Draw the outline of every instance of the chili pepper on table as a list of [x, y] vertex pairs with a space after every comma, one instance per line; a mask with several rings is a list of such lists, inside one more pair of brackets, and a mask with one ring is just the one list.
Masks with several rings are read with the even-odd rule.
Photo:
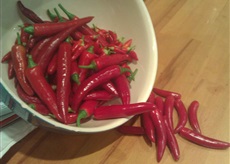
[[199, 123], [197, 116], [197, 112], [199, 107], [199, 102], [197, 101], [193, 101], [188, 108], [188, 118], [190, 125], [194, 131], [199, 132], [197, 133], [201, 133], [201, 131]]
[[115, 80], [113, 80], [117, 91], [120, 98], [122, 102], [122, 104], [130, 104], [131, 95], [130, 94], [130, 84], [128, 80], [124, 74], [121, 75], [117, 77], [113, 79]]
[[166, 117], [163, 117], [163, 120], [165, 125], [166, 131], [167, 145], [170, 150], [171, 153], [173, 158], [174, 158], [175, 161], [178, 161], [180, 157], [180, 152], [178, 143], [173, 131], [170, 127]]
[[146, 102], [141, 102], [139, 103], [127, 104], [111, 105], [105, 106], [101, 106], [95, 109], [94, 114], [94, 119], [99, 120], [105, 119], [122, 118], [136, 115], [140, 114], [154, 110], [156, 108], [154, 104]]
[[33, 103], [28, 105], [30, 106], [30, 107], [39, 113], [43, 115], [49, 115], [50, 113], [50, 112], [47, 108], [43, 103]]
[[19, 9], [22, 13], [22, 14], [33, 22], [36, 23], [42, 23], [44, 22], [41, 18], [36, 15], [38, 14], [36, 14], [31, 10], [23, 5], [21, 1], [17, 1], [17, 5]]
[[16, 91], [20, 99], [24, 101], [25, 103], [30, 104], [34, 103], [39, 104], [37, 103], [42, 103], [40, 99], [34, 95], [32, 96], [29, 95], [24, 92], [20, 85], [16, 85]]
[[155, 142], [156, 141], [155, 136], [155, 131], [154, 133], [155, 129], [154, 126], [150, 117], [150, 113], [146, 112], [142, 114], [141, 115], [141, 124], [144, 130], [147, 137], [151, 142]]
[[58, 50], [57, 57], [57, 88], [56, 92], [57, 102], [57, 106], [59, 110], [59, 112], [65, 124], [67, 123], [67, 118], [69, 102], [69, 98], [71, 90], [71, 83], [70, 79], [71, 73], [71, 52], [72, 48], [71, 44], [65, 41], [66, 42], [61, 43]]
[[134, 126], [126, 125], [122, 125], [116, 128], [118, 131], [119, 132], [126, 135], [144, 135], [145, 133], [144, 129], [142, 127]]
[[162, 115], [163, 115], [164, 111], [164, 102], [162, 98], [163, 97], [157, 96], [156, 95], [154, 102], [157, 107], [157, 108]]
[[132, 61], [129, 55], [123, 54], [111, 54], [113, 55], [101, 56], [99, 57], [94, 59], [89, 65], [79, 65], [80, 68], [89, 69], [94, 69], [99, 70], [107, 67], [111, 65], [119, 65], [125, 62], [129, 62]]
[[34, 36], [50, 36], [58, 33], [62, 31], [72, 27], [72, 26], [79, 27], [89, 22], [94, 18], [92, 17], [87, 17], [77, 20], [62, 22], [43, 23], [36, 23], [30, 26], [24, 28], [24, 31], [28, 33], [33, 35]]
[[22, 44], [21, 46], [21, 42], [20, 37], [18, 32], [17, 35], [17, 44], [14, 44], [12, 48], [11, 49], [11, 58], [13, 63], [14, 69], [14, 71], [16, 75], [17, 79], [19, 83], [23, 89], [28, 95], [32, 95], [34, 94], [33, 90], [30, 86], [26, 78], [25, 72], [27, 67], [27, 60], [26, 53], [26, 49]]
[[181, 94], [174, 92], [172, 92], [170, 91], [157, 88], [153, 88], [153, 90], [156, 94], [165, 98], [168, 96], [173, 96], [176, 98], [174, 99], [181, 98]]
[[173, 96], [169, 96], [167, 97], [166, 98], [164, 104], [164, 110], [163, 114], [166, 118], [168, 122], [170, 127], [173, 131], [174, 128], [173, 123], [173, 116], [174, 102], [175, 100]]
[[79, 109], [79, 111], [77, 119], [77, 126], [79, 127], [81, 123], [81, 120], [87, 118], [91, 117], [93, 115], [94, 111], [98, 104], [98, 101], [96, 100], [87, 100], [85, 101], [81, 104], [81, 105]]
[[210, 148], [215, 149], [226, 149], [230, 147], [230, 143], [219, 140], [212, 138], [209, 137], [201, 134], [193, 130], [189, 129], [185, 127], [184, 127], [179, 131], [179, 135], [184, 138], [193, 143], [197, 144], [201, 146]]
[[160, 162], [162, 158], [165, 151], [167, 141], [166, 134], [167, 136], [166, 132], [166, 128], [163, 120], [163, 117], [157, 109], [156, 110], [152, 110], [150, 113], [150, 117], [156, 130], [155, 133], [156, 131], [156, 140], [155, 144], [156, 142], [157, 152], [157, 161]]
[[127, 71], [127, 69], [125, 69], [117, 65], [113, 65], [113, 66], [108, 67], [99, 71], [89, 77], [83, 81], [77, 89], [73, 96], [72, 108], [74, 111], [78, 111], [79, 106], [81, 102], [88, 93], [93, 89], [104, 83], [105, 83], [116, 77], [117, 77]]
[[58, 109], [56, 100], [56, 96], [50, 85], [46, 80], [46, 79], [43, 74], [41, 67], [35, 63], [34, 62], [31, 55], [28, 55], [28, 67], [26, 71], [26, 76], [32, 87], [40, 99], [41, 99], [58, 121], [63, 122], [63, 119], [60, 114]]
[[179, 116], [178, 121], [176, 128], [175, 126], [174, 133], [178, 133], [182, 127], [183, 128], [186, 124], [188, 119], [186, 108], [182, 100], [180, 99], [175, 99], [174, 105], [176, 110], [177, 110], [178, 116], [178, 118]]

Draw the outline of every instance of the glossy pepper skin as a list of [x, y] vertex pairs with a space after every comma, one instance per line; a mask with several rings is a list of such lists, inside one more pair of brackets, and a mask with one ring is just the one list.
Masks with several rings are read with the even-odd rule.
[[121, 118], [124, 117], [132, 116], [140, 114], [154, 110], [156, 108], [154, 104], [146, 102], [143, 102], [141, 103], [126, 104], [118, 105], [102, 106], [95, 109], [94, 116], [94, 118], [98, 120], [105, 119]]
[[108, 67], [97, 72], [91, 76], [89, 77], [80, 84], [73, 96], [72, 107], [72, 108], [74, 111], [78, 111], [79, 106], [81, 102], [88, 93], [93, 89], [94, 89], [100, 85], [120, 75], [126, 71], [126, 69], [122, 69], [121, 67], [117, 65], [113, 65], [113, 66]]
[[175, 100], [173, 96], [169, 96], [167, 97], [166, 97], [164, 105], [164, 112], [163, 114], [166, 118], [168, 122], [170, 127], [173, 131], [174, 128], [173, 123], [173, 118], [174, 102]]
[[166, 129], [163, 119], [163, 117], [158, 110], [154, 110], [150, 112], [150, 116], [156, 130], [156, 140], [155, 144], [156, 142], [157, 152], [157, 161], [160, 162], [162, 158], [165, 151], [167, 140], [166, 133]]
[[191, 142], [192, 142], [201, 146], [210, 148], [215, 149], [226, 149], [230, 147], [230, 143], [222, 141], [208, 137], [197, 132], [193, 130], [189, 129], [185, 127], [184, 127], [180, 130], [179, 135], [188, 140]]
[[64, 42], [60, 44], [57, 55], [57, 87], [56, 92], [57, 102], [57, 106], [60, 114], [63, 119], [65, 124], [67, 124], [67, 119], [69, 103], [69, 98], [71, 90], [71, 83], [70, 79], [71, 75], [71, 51], [72, 47], [70, 43], [66, 42]]
[[180, 99], [176, 99], [174, 103], [175, 108], [177, 111], [178, 115], [179, 119], [178, 117], [178, 122], [174, 130], [174, 133], [178, 133], [179, 132], [181, 128], [185, 127], [186, 124], [188, 119], [187, 112], [186, 108], [182, 100]]
[[30, 54], [28, 57], [28, 66], [29, 66], [26, 71], [26, 76], [30, 84], [39, 98], [43, 101], [50, 111], [55, 117], [58, 121], [63, 122], [63, 119], [60, 114], [58, 109], [56, 100], [56, 96], [53, 90], [47, 81], [43, 74], [41, 67], [33, 62], [32, 57]]
[[199, 102], [197, 101], [193, 101], [188, 108], [188, 118], [190, 125], [192, 128], [194, 130], [199, 133], [201, 133], [201, 131], [199, 123], [197, 116], [197, 112], [199, 107]]
[[13, 46], [11, 50], [11, 58], [13, 63], [14, 69], [14, 71], [16, 75], [18, 81], [21, 86], [25, 92], [29, 95], [33, 95], [34, 93], [34, 92], [27, 80], [25, 73], [27, 66], [27, 62], [26, 51], [25, 47], [21, 44], [20, 38], [18, 33], [18, 43]]
[[154, 133], [155, 129], [154, 126], [150, 117], [150, 113], [146, 112], [146, 113], [141, 114], [141, 123], [146, 135], [151, 142], [155, 142], [156, 141], [155, 136], [155, 131]]
[[181, 94], [174, 92], [169, 91], [157, 88], [153, 88], [154, 93], [156, 93], [156, 94], [165, 98], [169, 96], [173, 96], [175, 99], [180, 98], [181, 98]]

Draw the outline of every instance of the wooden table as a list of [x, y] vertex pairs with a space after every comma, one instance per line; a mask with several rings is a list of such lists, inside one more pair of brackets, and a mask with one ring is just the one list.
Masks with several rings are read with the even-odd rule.
[[[159, 51], [159, 64], [155, 87], [178, 92], [182, 94], [182, 99], [187, 107], [193, 100], [197, 100], [201, 103], [198, 112], [198, 117], [203, 134], [211, 137], [230, 142], [229, 123], [229, 0], [146, 0], [145, 2], [150, 14], [155, 28]], [[51, 132], [38, 128], [10, 149], [0, 162], [5, 163], [34, 163], [65, 163], [98, 164], [107, 163], [138, 164], [143, 163], [147, 164], [156, 163], [156, 150], [155, 145], [149, 146], [142, 136], [129, 136], [120, 134], [115, 130], [95, 134], [85, 135], [69, 135]], [[215, 150], [202, 147], [191, 143], [177, 135], [179, 145], [181, 153], [179, 161], [175, 162], [167, 148], [161, 163], [164, 164], [174, 163], [181, 164], [226, 164], [230, 162], [230, 150]], [[140, 126], [139, 118], [134, 125]]]

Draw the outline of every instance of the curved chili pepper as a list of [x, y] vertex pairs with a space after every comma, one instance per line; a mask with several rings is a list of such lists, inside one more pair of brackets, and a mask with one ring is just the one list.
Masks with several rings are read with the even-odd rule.
[[184, 127], [179, 131], [179, 135], [191, 142], [197, 144], [201, 146], [210, 148], [215, 149], [226, 149], [230, 147], [230, 143], [219, 140], [212, 138], [208, 137], [197, 132], [193, 130], [189, 129], [185, 127]]
[[71, 44], [67, 42], [62, 42], [64, 43], [61, 43], [58, 50], [57, 59], [57, 91], [56, 89], [57, 104], [59, 111], [60, 114], [63, 119], [64, 123], [67, 123], [67, 118], [69, 102], [69, 98], [71, 89], [71, 84], [70, 80], [71, 72], [71, 52], [72, 48]]
[[180, 152], [177, 140], [171, 128], [170, 127], [166, 117], [163, 117], [164, 122], [166, 130], [167, 145], [169, 148], [173, 158], [174, 158], [175, 161], [178, 161], [180, 157]]
[[147, 112], [149, 112], [155, 109], [156, 108], [154, 104], [146, 102], [140, 102], [142, 103], [125, 104], [117, 105], [101, 106], [95, 109], [94, 114], [94, 118], [98, 120], [105, 119], [121, 118], [125, 117], [132, 116], [140, 114]]
[[165, 98], [168, 96], [174, 96], [176, 100], [178, 97], [180, 99], [181, 98], [181, 94], [174, 92], [169, 91], [156, 88], [153, 88], [153, 90], [156, 94]]
[[63, 119], [60, 114], [58, 109], [56, 100], [56, 96], [53, 90], [49, 84], [46, 80], [46, 79], [43, 75], [43, 73], [41, 67], [35, 63], [34, 63], [31, 55], [28, 55], [28, 67], [26, 71], [26, 76], [32, 87], [38, 96], [45, 104], [58, 121], [63, 122]]
[[156, 141], [155, 136], [155, 130], [154, 126], [150, 117], [150, 113], [146, 112], [146, 113], [141, 114], [141, 120], [142, 126], [144, 129], [145, 133], [150, 141], [153, 142], [155, 142]]
[[15, 74], [13, 62], [14, 61], [10, 60], [8, 62], [8, 79], [10, 79], [14, 78]]
[[118, 131], [119, 132], [126, 135], [144, 135], [145, 133], [144, 129], [142, 127], [134, 126], [124, 125], [122, 125], [116, 128]]
[[35, 96], [31, 96], [25, 93], [21, 87], [20, 85], [16, 85], [16, 90], [19, 97], [20, 99], [21, 97], [21, 101], [22, 99], [25, 103], [30, 104], [34, 103], [39, 104], [37, 103], [42, 103], [42, 102], [39, 98]]
[[25, 71], [27, 67], [27, 64], [26, 51], [25, 47], [21, 45], [20, 37], [18, 33], [17, 32], [18, 43], [13, 46], [11, 50], [11, 58], [14, 66], [14, 70], [18, 81], [21, 86], [25, 92], [29, 95], [33, 95], [34, 94], [33, 90], [30, 86], [27, 80], [25, 75]]
[[18, 1], [17, 4], [18, 7], [24, 16], [31, 20], [32, 22], [37, 23], [43, 23], [44, 22], [41, 18], [36, 15], [38, 14], [36, 14], [31, 10], [27, 8], [23, 5], [21, 1]]
[[128, 80], [124, 74], [123, 74], [119, 76], [114, 79], [114, 83], [119, 96], [122, 102], [122, 104], [130, 104], [131, 95], [130, 94], [130, 84]]
[[166, 116], [168, 122], [170, 127], [173, 131], [174, 128], [173, 123], [173, 116], [174, 102], [175, 100], [173, 96], [169, 96], [167, 97], [166, 97], [164, 105], [164, 114], [162, 115]]
[[156, 139], [157, 155], [157, 161], [160, 162], [162, 158], [165, 151], [167, 140], [166, 133], [166, 129], [165, 125], [163, 121], [163, 117], [158, 110], [152, 110], [150, 113], [150, 117], [153, 123], [156, 130]]
[[84, 98], [91, 90], [100, 85], [108, 81], [109, 81], [114, 78], [117, 77], [126, 71], [127, 71], [126, 69], [122, 68], [121, 67], [117, 65], [112, 65], [114, 66], [111, 66], [101, 70], [102, 71], [97, 72], [83, 81], [79, 87], [78, 87], [76, 92], [75, 92], [73, 96], [72, 109], [75, 111], [77, 111], [79, 106], [81, 102]]
[[175, 129], [174, 128], [174, 133], [178, 133], [182, 127], [184, 127], [186, 125], [188, 118], [186, 108], [184, 104], [181, 99], [175, 99], [174, 105], [176, 110], [177, 110], [178, 116], [179, 116], [179, 120]]
[[52, 58], [48, 65], [47, 69], [47, 73], [50, 75], [55, 73], [57, 70], [57, 56], [59, 56], [55, 53]]
[[157, 108], [162, 115], [163, 115], [164, 111], [164, 102], [162, 98], [162, 97], [157, 96], [156, 98], [155, 96], [155, 101], [154, 102], [157, 107]]
[[10, 60], [11, 58], [11, 51], [10, 51], [4, 55], [1, 60], [1, 63], [3, 63]]
[[199, 132], [197, 133], [201, 133], [201, 131], [199, 123], [197, 116], [197, 111], [199, 107], [199, 102], [197, 101], [193, 101], [188, 108], [188, 118], [190, 125], [194, 131]]
[[47, 38], [42, 39], [35, 44], [34, 47], [33, 46], [30, 52], [30, 53], [32, 56], [34, 61], [37, 62], [37, 58], [39, 58], [40, 54], [44, 48], [48, 41], [49, 42], [51, 39], [51, 37], [47, 37]]
[[106, 101], [111, 100], [116, 97], [117, 97], [117, 96], [108, 92], [104, 90], [95, 90], [97, 91], [93, 91], [88, 94], [87, 95], [84, 99], [85, 100], [95, 100]]
[[103, 84], [102, 83], [102, 88], [114, 95], [118, 96], [118, 93], [113, 83], [114, 82], [109, 81], [107, 82]]
[[83, 38], [74, 43], [73, 48], [72, 60], [76, 60], [83, 52], [84, 51], [88, 49], [89, 48], [89, 44], [85, 44], [84, 40], [84, 36]]
[[80, 68], [90, 69], [94, 69], [99, 70], [107, 67], [111, 65], [118, 65], [123, 63], [124, 62], [132, 61], [129, 55], [121, 54], [112, 54], [114, 55], [101, 56], [95, 59], [90, 63], [92, 64], [86, 65], [79, 65]]
[[41, 66], [43, 73], [46, 71], [48, 65], [54, 54], [54, 53], [58, 48], [60, 44], [61, 43], [79, 26], [77, 25], [74, 26], [53, 36], [45, 45], [42, 52], [41, 53], [39, 57], [38, 59], [37, 57], [37, 64]]
[[93, 115], [94, 111], [98, 104], [98, 101], [94, 100], [86, 100], [88, 101], [84, 101], [81, 105], [79, 109], [79, 111], [77, 119], [77, 126], [80, 126], [81, 122], [82, 119], [90, 117]]
[[62, 31], [72, 27], [75, 26], [75, 28], [77, 28], [89, 22], [94, 18], [92, 17], [87, 17], [80, 19], [76, 20], [63, 22], [43, 23], [36, 23], [30, 26], [24, 28], [24, 31], [28, 33], [33, 35], [34, 36], [50, 36], [58, 33]]
[[30, 36], [26, 44], [26, 47], [28, 51], [31, 51], [39, 41], [43, 39], [45, 37], [35, 37], [30, 35]]
[[40, 103], [33, 103], [28, 105], [30, 106], [30, 107], [39, 113], [43, 115], [49, 115], [50, 113], [50, 112], [44, 104]]

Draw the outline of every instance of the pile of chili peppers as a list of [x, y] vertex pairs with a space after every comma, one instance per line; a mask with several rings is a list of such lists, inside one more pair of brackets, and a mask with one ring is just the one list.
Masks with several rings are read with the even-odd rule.
[[[193, 101], [187, 110], [182, 101], [179, 93], [153, 88], [151, 93], [147, 102], [130, 103], [130, 83], [135, 77], [137, 70], [132, 71], [129, 64], [138, 61], [138, 57], [132, 44], [132, 39], [126, 40], [118, 38], [116, 33], [112, 31], [103, 29], [96, 26], [90, 27], [87, 25], [94, 17], [79, 18], [65, 9], [61, 4], [58, 4], [59, 8], [66, 14], [67, 18], [60, 15], [59, 11], [55, 7], [53, 11], [46, 10], [50, 20], [43, 20], [31, 10], [27, 8], [18, 0], [17, 5], [23, 16], [29, 20], [20, 27], [20, 32], [17, 33], [17, 39], [9, 52], [3, 56], [1, 63], [8, 63], [8, 79], [14, 79], [17, 92], [19, 97], [32, 108], [43, 115], [47, 115], [64, 124], [75, 124], [81, 127], [81, 123], [90, 119], [112, 119], [133, 116], [140, 116], [141, 122], [141, 127], [123, 125], [117, 128], [120, 133], [131, 135], [141, 135], [146, 136], [151, 143], [155, 143], [157, 151], [157, 161], [160, 162], [167, 146], [170, 150], [175, 161], [179, 160], [180, 152], [175, 134], [178, 134], [184, 138], [199, 145], [216, 149], [225, 149], [229, 147], [229, 143], [208, 137], [202, 134], [199, 125], [197, 117], [197, 112], [199, 105], [198, 101]], [[105, 105], [105, 103], [114, 99], [120, 99], [122, 103], [114, 105]], [[175, 108], [179, 119], [176, 126], [174, 125], [173, 118], [173, 112]], [[188, 121], [192, 129], [184, 127]]]

